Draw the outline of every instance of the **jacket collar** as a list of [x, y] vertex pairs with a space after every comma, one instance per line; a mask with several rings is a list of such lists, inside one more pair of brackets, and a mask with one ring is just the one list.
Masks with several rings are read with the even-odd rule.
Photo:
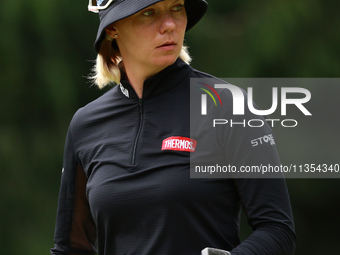
[[[188, 76], [192, 72], [192, 68], [182, 60], [179, 57], [175, 62], [175, 63], [167, 67], [152, 77], [144, 81], [143, 90], [143, 99], [146, 99], [160, 95], [168, 91], [176, 86]], [[121, 83], [121, 87], [119, 91], [126, 96], [127, 94], [129, 98], [139, 99], [134, 90], [127, 80], [122, 79]]]

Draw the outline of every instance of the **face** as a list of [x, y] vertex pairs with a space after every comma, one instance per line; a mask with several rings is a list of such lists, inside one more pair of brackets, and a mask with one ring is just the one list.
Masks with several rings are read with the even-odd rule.
[[164, 0], [149, 7], [133, 15], [122, 20], [118, 21], [105, 30], [113, 38], [117, 35], [116, 40], [127, 71], [130, 67], [135, 71], [144, 72], [150, 76], [154, 74], [175, 62], [179, 55], [183, 44], [187, 21], [186, 12], [184, 8], [184, 0]]

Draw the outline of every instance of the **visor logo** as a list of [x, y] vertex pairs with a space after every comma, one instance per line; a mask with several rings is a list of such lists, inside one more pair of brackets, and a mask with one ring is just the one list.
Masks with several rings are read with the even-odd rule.
[[100, 6], [104, 0], [97, 0], [97, 6]]

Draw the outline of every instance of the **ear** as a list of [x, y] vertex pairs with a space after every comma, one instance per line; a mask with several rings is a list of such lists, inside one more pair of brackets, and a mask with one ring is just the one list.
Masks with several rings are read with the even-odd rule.
[[105, 31], [110, 37], [115, 38], [117, 34], [117, 32], [113, 25], [111, 25], [107, 27], [106, 26]]

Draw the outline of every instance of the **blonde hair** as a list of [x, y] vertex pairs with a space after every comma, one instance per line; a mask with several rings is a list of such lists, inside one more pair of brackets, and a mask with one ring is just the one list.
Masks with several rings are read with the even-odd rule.
[[[100, 47], [99, 52], [96, 59], [95, 64], [92, 70], [92, 74], [89, 77], [90, 80], [101, 89], [107, 85], [111, 83], [115, 84], [119, 84], [121, 79], [121, 73], [124, 69], [122, 58], [119, 51], [112, 46], [112, 41], [105, 38], [101, 43]], [[189, 54], [187, 46], [183, 46], [179, 57], [189, 65], [192, 59]]]

